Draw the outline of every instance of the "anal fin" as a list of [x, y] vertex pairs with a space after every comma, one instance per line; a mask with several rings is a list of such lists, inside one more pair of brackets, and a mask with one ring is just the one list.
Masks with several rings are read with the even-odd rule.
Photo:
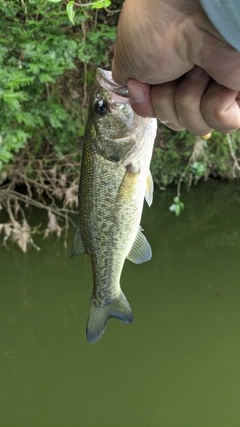
[[140, 264], [142, 263], [150, 260], [152, 256], [152, 252], [151, 247], [146, 238], [142, 232], [142, 228], [140, 226], [136, 237], [132, 247], [127, 257], [127, 259], [136, 264]]

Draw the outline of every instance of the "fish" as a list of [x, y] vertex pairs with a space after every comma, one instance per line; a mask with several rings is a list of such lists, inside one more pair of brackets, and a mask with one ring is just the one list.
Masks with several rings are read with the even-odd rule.
[[120, 278], [125, 259], [137, 264], [150, 260], [152, 256], [151, 247], [143, 233], [140, 224], [143, 206], [144, 197], [150, 207], [153, 199], [153, 181], [149, 168], [157, 126], [157, 120], [153, 118], [144, 118], [137, 115], [131, 107], [127, 88], [118, 84], [113, 81], [111, 72], [98, 68], [96, 72], [96, 78], [89, 96], [88, 116], [83, 139], [82, 158], [78, 196], [79, 212], [76, 230], [71, 252], [71, 257], [84, 253], [88, 254], [91, 259], [93, 278], [93, 288], [86, 330], [86, 335], [88, 343], [94, 343], [102, 336], [110, 318], [116, 318], [126, 323], [133, 323], [133, 313], [130, 305], [120, 286]]

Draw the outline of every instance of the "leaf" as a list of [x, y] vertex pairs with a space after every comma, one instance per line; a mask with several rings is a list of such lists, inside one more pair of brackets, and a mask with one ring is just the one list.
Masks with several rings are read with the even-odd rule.
[[176, 205], [175, 206], [175, 210], [176, 216], [180, 216], [179, 215], [181, 211], [181, 208], [179, 204], [178, 204]]
[[68, 17], [68, 18], [73, 25], [75, 24], [74, 21], [75, 16], [75, 12], [73, 8], [74, 6], [74, 2], [75, 4], [74, 0], [70, 1], [67, 5], [66, 10]]
[[51, 76], [50, 74], [46, 73], [39, 73], [39, 78], [40, 82], [47, 83], [47, 82], [54, 83], [55, 83], [56, 79]]
[[173, 197], [175, 198], [173, 199], [176, 204], [180, 203], [178, 202], [180, 201], [178, 196], [175, 196], [177, 197]]
[[48, 2], [54, 3], [58, 3], [62, 1], [63, 0], [48, 0]]
[[169, 208], [169, 209], [171, 212], [175, 212], [176, 216], [179, 216], [181, 212], [184, 208], [184, 203], [180, 201], [180, 197], [176, 196], [174, 198], [174, 203]]
[[194, 173], [199, 176], [203, 176], [205, 170], [205, 166], [203, 162], [197, 161], [195, 161], [192, 165], [191, 169], [193, 173]]
[[111, 1], [109, 0], [97, 0], [95, 4], [93, 4], [91, 8], [93, 9], [97, 9], [106, 8], [110, 6], [111, 5]]

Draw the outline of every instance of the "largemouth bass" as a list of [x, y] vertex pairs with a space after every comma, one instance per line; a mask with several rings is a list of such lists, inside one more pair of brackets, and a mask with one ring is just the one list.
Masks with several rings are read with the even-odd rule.
[[79, 218], [72, 249], [71, 257], [85, 252], [91, 257], [93, 276], [93, 289], [86, 332], [88, 342], [92, 343], [98, 340], [104, 332], [109, 318], [114, 317], [119, 319], [126, 323], [130, 323], [134, 320], [132, 310], [120, 286], [120, 278], [124, 262], [126, 258], [137, 264], [150, 260], [152, 255], [151, 248], [139, 225], [143, 207], [144, 195], [149, 207], [152, 203], [153, 191], [153, 183], [149, 167], [157, 125], [155, 119], [143, 118], [135, 114], [131, 108], [126, 88], [120, 86], [112, 81], [111, 73], [98, 68], [95, 82], [90, 94], [88, 118], [85, 130], [83, 146], [81, 172], [79, 188]]

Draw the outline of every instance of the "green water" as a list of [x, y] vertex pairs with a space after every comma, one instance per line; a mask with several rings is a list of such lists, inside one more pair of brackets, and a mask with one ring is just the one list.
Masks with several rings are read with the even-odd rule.
[[110, 321], [105, 333], [99, 342], [90, 346], [85, 340], [85, 327], [91, 290], [91, 269], [88, 257], [83, 255], [70, 260], [69, 254], [73, 231], [69, 234], [69, 248], [66, 254], [62, 244], [54, 238], [36, 242], [42, 247], [40, 252], [31, 250], [26, 256], [12, 246], [10, 252], [0, 245], [0, 427], [191, 427], [240, 427], [240, 198], [239, 185], [208, 183], [199, 186], [183, 196], [186, 211], [177, 218], [168, 211], [176, 190], [156, 191], [153, 206], [145, 209], [142, 224], [153, 250], [153, 260], [143, 265], [134, 265], [127, 261], [124, 267], [121, 284], [133, 308], [135, 319], [133, 325], [126, 325], [114, 319]]

